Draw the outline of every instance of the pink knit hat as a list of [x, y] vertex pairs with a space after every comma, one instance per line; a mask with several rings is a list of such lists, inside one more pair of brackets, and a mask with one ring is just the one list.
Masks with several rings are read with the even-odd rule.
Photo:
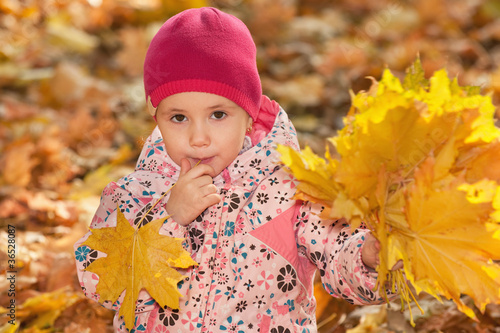
[[151, 114], [155, 115], [157, 107], [161, 100], [171, 95], [183, 92], [205, 92], [219, 95], [231, 100], [248, 112], [251, 117], [256, 120], [259, 112], [262, 92], [261, 84], [256, 64], [256, 46], [246, 25], [237, 18], [214, 8], [206, 7], [186, 10], [168, 19], [159, 30], [152, 40], [146, 55], [144, 66], [144, 82], [146, 95]]

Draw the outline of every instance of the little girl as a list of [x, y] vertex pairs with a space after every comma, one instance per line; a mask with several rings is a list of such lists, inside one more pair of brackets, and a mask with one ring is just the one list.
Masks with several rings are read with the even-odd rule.
[[[118, 207], [128, 220], [136, 225], [146, 213], [142, 224], [169, 215], [161, 230], [162, 234], [185, 239], [184, 246], [199, 265], [181, 272], [188, 277], [177, 286], [181, 294], [180, 309], [162, 308], [143, 289], [138, 298], [134, 332], [316, 332], [315, 309], [316, 304], [313, 292], [314, 275], [318, 270], [326, 290], [332, 295], [357, 304], [372, 304], [384, 301], [373, 290], [376, 278], [373, 268], [377, 265], [378, 249], [376, 241], [366, 230], [356, 230], [353, 234], [344, 222], [319, 219], [320, 207], [307, 202], [292, 200], [298, 182], [278, 163], [277, 143], [299, 149], [294, 128], [283, 109], [263, 95], [256, 65], [256, 47], [246, 26], [235, 17], [213, 8], [188, 9], [167, 20], [151, 42], [144, 64], [144, 82], [149, 109], [158, 125], [146, 142], [134, 172], [116, 182], [112, 182], [104, 189], [100, 205], [92, 221], [92, 228], [115, 227]], [[106, 255], [81, 245], [89, 236], [90, 231], [75, 246], [79, 279], [86, 295], [96, 301], [100, 297], [95, 292], [100, 277], [84, 270], [93, 260]], [[115, 332], [127, 332], [122, 318], [116, 314], [114, 324]], [[110, 309], [119, 310], [120, 301], [103, 303]], [[171, 191], [148, 213], [151, 206], [174, 185]]]

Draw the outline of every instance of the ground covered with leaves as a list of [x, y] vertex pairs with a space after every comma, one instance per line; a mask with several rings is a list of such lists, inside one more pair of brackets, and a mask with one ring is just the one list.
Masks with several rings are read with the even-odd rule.
[[[462, 85], [479, 85], [483, 94], [491, 94], [495, 106], [500, 104], [500, 3], [495, 0], [350, 0], [333, 1], [323, 0], [186, 0], [182, 1], [166, 0], [122, 1], [118, 0], [5, 0], [0, 3], [0, 304], [0, 332], [110, 332], [113, 313], [83, 297], [75, 272], [73, 243], [85, 233], [105, 185], [131, 171], [143, 142], [155, 125], [145, 109], [142, 79], [142, 64], [149, 41], [167, 17], [191, 6], [212, 5], [240, 17], [249, 26], [258, 47], [258, 63], [265, 93], [279, 102], [290, 114], [303, 145], [307, 144], [320, 154], [324, 148], [324, 139], [336, 134], [351, 103], [350, 91], [357, 92], [370, 88], [369, 76], [379, 79], [386, 67], [401, 78], [418, 53], [427, 76], [444, 67]], [[489, 305], [476, 323], [457, 310], [453, 302], [440, 303], [422, 294], [418, 303], [426, 310], [423, 316], [416, 315], [414, 328], [409, 325], [408, 312], [399, 312], [399, 305], [359, 307], [325, 296], [318, 284], [318, 323], [322, 332], [500, 332], [500, 306]], [[15, 304], [15, 327], [7, 322], [11, 319], [11, 304]], [[462, 301], [474, 308], [472, 302], [465, 297]]]

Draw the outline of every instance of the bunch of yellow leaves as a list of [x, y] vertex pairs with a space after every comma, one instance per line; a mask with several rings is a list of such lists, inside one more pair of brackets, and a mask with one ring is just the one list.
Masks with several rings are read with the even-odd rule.
[[[494, 125], [494, 107], [489, 96], [482, 96], [476, 88], [459, 86], [456, 79], [450, 80], [445, 70], [436, 71], [428, 81], [418, 59], [408, 70], [403, 82], [386, 69], [380, 82], [374, 81], [369, 91], [352, 94], [352, 106], [344, 121], [346, 126], [330, 140], [339, 154], [334, 158], [327, 149], [325, 158], [318, 157], [307, 147], [300, 153], [283, 146], [278, 147], [283, 162], [300, 182], [296, 198], [320, 203], [325, 206], [324, 217], [334, 219], [347, 218], [355, 229], [363, 222], [381, 243], [379, 272], [377, 286], [381, 293], [385, 293], [385, 283], [389, 280], [401, 296], [402, 306], [415, 298], [406, 283], [407, 278], [418, 293], [425, 291], [438, 299], [442, 296], [454, 301], [460, 310], [475, 319], [475, 313], [460, 300], [461, 293], [469, 295], [482, 312], [488, 303], [500, 303], [500, 265], [493, 262], [500, 259], [500, 129]], [[403, 272], [389, 270], [400, 259], [404, 264]]]

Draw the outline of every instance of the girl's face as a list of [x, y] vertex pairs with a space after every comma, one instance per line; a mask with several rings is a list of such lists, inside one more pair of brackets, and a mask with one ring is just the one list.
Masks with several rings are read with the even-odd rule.
[[219, 174], [237, 157], [243, 146], [246, 130], [252, 126], [252, 120], [246, 111], [227, 98], [213, 94], [198, 92], [185, 92], [169, 96], [160, 102], [157, 109], [156, 117], [168, 154], [179, 166], [182, 158], [187, 158], [193, 168], [200, 161], [213, 167], [215, 174], [209, 176], [214, 177]]

